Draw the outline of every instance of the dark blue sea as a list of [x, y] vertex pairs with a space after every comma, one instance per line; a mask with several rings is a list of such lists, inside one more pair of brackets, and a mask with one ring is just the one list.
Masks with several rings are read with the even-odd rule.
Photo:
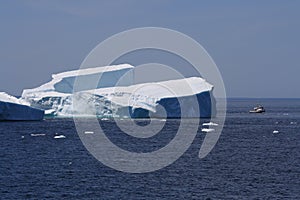
[[[205, 136], [200, 127], [194, 142], [184, 155], [174, 163], [158, 171], [140, 174], [135, 174], [120, 172], [103, 165], [88, 152], [82, 143], [77, 133], [72, 119], [49, 119], [38, 122], [0, 122], [0, 199], [300, 199], [300, 99], [229, 99], [226, 122], [218, 142], [212, 151], [203, 159], [198, 158], [199, 150]], [[130, 140], [122, 139], [122, 134], [113, 121], [100, 121], [111, 139], [118, 142], [121, 147], [135, 151], [134, 143]], [[156, 140], [143, 145], [147, 151], [161, 145], [159, 141], [166, 142], [177, 131], [180, 120], [172, 120], [166, 122], [167, 128], [163, 129], [165, 138]], [[251, 114], [247, 112], [258, 104], [262, 104], [266, 109], [266, 113], [260, 114]], [[56, 133], [66, 136], [66, 138], [54, 139]], [[277, 129], [279, 133], [272, 133]], [[141, 146], [137, 147], [141, 151]]]

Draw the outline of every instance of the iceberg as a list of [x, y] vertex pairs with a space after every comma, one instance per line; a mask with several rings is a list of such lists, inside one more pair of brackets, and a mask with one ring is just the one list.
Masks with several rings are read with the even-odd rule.
[[202, 128], [201, 131], [204, 132], [208, 133], [216, 131], [214, 130], [216, 129], [206, 128]]
[[207, 122], [209, 123], [204, 123], [201, 125], [206, 126], [218, 126], [218, 124], [213, 122]]
[[44, 116], [44, 112], [45, 111], [30, 107], [28, 103], [21, 99], [18, 99], [3, 92], [0, 92], [0, 121], [21, 121], [42, 120]]
[[[23, 91], [21, 100], [29, 103], [31, 107], [44, 110], [47, 115], [53, 117], [96, 116], [103, 118], [117, 117], [122, 118], [147, 118], [151, 117], [156, 118], [200, 118], [209, 118], [214, 116], [215, 105], [215, 101], [212, 95], [213, 86], [200, 77], [194, 77], [162, 81], [137, 84], [134, 83], [134, 67], [128, 64], [116, 65], [76, 70], [52, 75], [52, 81], [33, 89], [27, 89]], [[75, 86], [75, 81], [82, 83]], [[99, 75], [101, 77], [99, 82]]]

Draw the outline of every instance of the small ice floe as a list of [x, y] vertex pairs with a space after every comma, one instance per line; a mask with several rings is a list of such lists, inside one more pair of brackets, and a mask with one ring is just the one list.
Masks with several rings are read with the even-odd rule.
[[63, 135], [58, 135], [56, 132], [56, 136], [55, 134], [54, 139], [62, 139], [67, 137]]
[[94, 132], [92, 131], [85, 131], [84, 134], [94, 134]]
[[26, 136], [21, 136], [22, 139], [26, 138], [24, 137]]
[[51, 115], [55, 114], [56, 110], [54, 109], [48, 109], [50, 110], [45, 110], [44, 113], [46, 115]]
[[209, 133], [210, 132], [214, 132], [215, 130], [216, 129], [203, 128], [200, 130], [203, 132]]
[[288, 113], [283, 113], [284, 116], [288, 116], [290, 114]]
[[296, 125], [298, 123], [296, 122], [290, 122], [291, 125]]
[[275, 124], [279, 124], [279, 122], [275, 122]]
[[30, 134], [32, 137], [45, 136], [47, 134]]
[[213, 122], [208, 122], [210, 123], [204, 123], [201, 125], [206, 126], [218, 126], [218, 124]]
[[273, 132], [274, 134], [278, 134], [280, 132], [278, 130], [274, 130]]

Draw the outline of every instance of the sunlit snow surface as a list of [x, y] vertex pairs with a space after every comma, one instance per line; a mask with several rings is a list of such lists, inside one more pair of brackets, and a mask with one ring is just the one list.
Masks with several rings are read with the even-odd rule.
[[[71, 71], [53, 75], [51, 81], [37, 88], [24, 90], [21, 99], [29, 103], [33, 107], [45, 110], [45, 113], [52, 116], [61, 117], [84, 116], [115, 117], [123, 117], [146, 118], [150, 116], [159, 118], [200, 117], [210, 117], [212, 114], [212, 109], [215, 105], [214, 99], [210, 96], [213, 86], [200, 77], [194, 77], [150, 83], [134, 84], [134, 67], [126, 64], [112, 66], [100, 67]], [[200, 112], [196, 112], [200, 107]]]
[[28, 105], [29, 105], [31, 104], [22, 99], [18, 99], [15, 97], [8, 94], [4, 92], [0, 92], [0, 101], [5, 102], [17, 104]]

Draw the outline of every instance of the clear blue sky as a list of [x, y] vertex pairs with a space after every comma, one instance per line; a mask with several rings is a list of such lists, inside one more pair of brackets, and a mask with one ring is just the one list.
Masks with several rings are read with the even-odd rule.
[[23, 88], [32, 88], [50, 80], [51, 74], [59, 72], [78, 68], [85, 57], [97, 44], [113, 34], [132, 28], [148, 26], [155, 26], [169, 28], [185, 33], [202, 44], [213, 58], [221, 71], [229, 97], [293, 97], [300, 98], [300, 93], [298, 89], [300, 82], [299, 48], [300, 44], [300, 1], [293, 0], [281, 1], [272, 0], [266, 1], [185, 1], [163, 0], [142, 1], [136, 0], [120, 1], [58, 1], [54, 0], [44, 1], [27, 1], [1, 0], [0, 5], [0, 91], [4, 91], [14, 95], [20, 95]]

